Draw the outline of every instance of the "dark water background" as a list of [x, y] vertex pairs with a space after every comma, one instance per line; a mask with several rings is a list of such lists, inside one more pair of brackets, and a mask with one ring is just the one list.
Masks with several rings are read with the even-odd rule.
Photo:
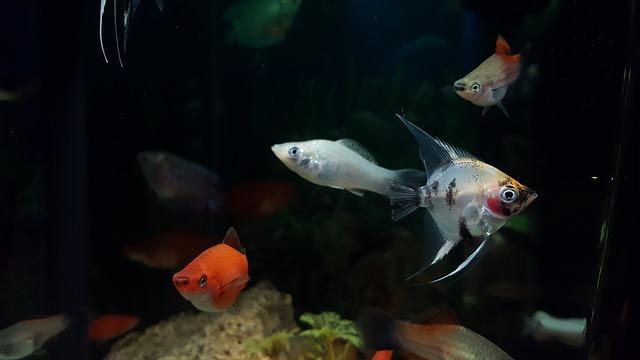
[[[0, 27], [3, 31], [0, 79], [10, 86], [37, 84], [35, 93], [15, 103], [0, 103], [1, 189], [0, 328], [39, 315], [68, 311], [75, 325], [49, 346], [51, 358], [86, 358], [103, 354], [105, 349], [82, 345], [83, 327], [92, 314], [119, 312], [141, 315], [144, 327], [192, 307], [180, 298], [170, 282], [171, 272], [152, 270], [121, 257], [120, 248], [154, 234], [179, 227], [221, 236], [229, 225], [235, 225], [248, 251], [253, 281], [267, 277], [278, 288], [293, 295], [296, 312], [336, 311], [352, 319], [364, 305], [380, 306], [401, 316], [417, 312], [442, 299], [453, 305], [464, 324], [495, 342], [517, 359], [561, 358], [578, 359], [599, 353], [605, 358], [618, 358], [627, 349], [629, 320], [620, 318], [622, 303], [637, 319], [637, 266], [629, 257], [638, 246], [631, 227], [638, 184], [638, 162], [637, 131], [636, 80], [629, 75], [638, 58], [633, 1], [604, 2], [526, 1], [303, 1], [286, 41], [278, 46], [255, 50], [227, 45], [221, 14], [232, 1], [169, 1], [161, 14], [152, 1], [143, 2], [132, 25], [124, 69], [117, 66], [109, 20], [104, 35], [111, 64], [103, 62], [97, 37], [98, 3], [22, 1], [0, 11]], [[421, 215], [415, 214], [396, 224], [388, 218], [388, 200], [371, 193], [362, 198], [308, 183], [285, 168], [268, 149], [274, 143], [315, 138], [353, 138], [364, 144], [387, 168], [421, 167], [413, 140], [392, 114], [400, 112], [427, 131], [469, 151], [539, 192], [539, 198], [525, 211], [537, 224], [527, 235], [506, 229], [500, 231], [506, 240], [494, 246], [481, 262], [460, 281], [442, 290], [405, 287], [402, 280], [419, 266], [422, 243]], [[221, 175], [223, 190], [237, 183], [259, 180], [293, 181], [299, 196], [284, 212], [262, 221], [230, 224], [229, 219], [181, 215], [164, 209], [150, 193], [134, 155], [143, 150], [166, 150], [202, 164]], [[480, 118], [481, 109], [439, 90], [461, 77], [492, 53], [497, 33], [505, 36], [514, 51], [527, 50], [521, 78], [509, 91], [505, 103], [512, 117], [506, 118], [496, 107]], [[540, 309], [561, 317], [590, 317], [595, 303], [597, 311], [588, 349], [574, 349], [555, 343], [537, 343], [518, 335], [520, 315]], [[502, 280], [524, 285], [534, 295], [516, 300], [495, 299], [483, 292], [485, 286]], [[606, 240], [611, 254], [599, 276], [603, 220], [613, 227]], [[599, 277], [601, 294], [595, 297]]]

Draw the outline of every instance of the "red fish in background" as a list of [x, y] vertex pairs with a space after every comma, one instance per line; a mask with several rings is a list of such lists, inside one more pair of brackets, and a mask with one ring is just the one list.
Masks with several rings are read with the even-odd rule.
[[137, 156], [143, 172], [149, 184], [161, 201], [171, 208], [192, 211], [218, 211], [223, 198], [216, 188], [219, 183], [219, 177], [199, 164], [189, 161], [167, 152], [140, 152]]
[[184, 231], [169, 231], [169, 232], [158, 234], [146, 239], [140, 243], [125, 246], [122, 250], [123, 255], [133, 261], [139, 262], [151, 268], [166, 269], [176, 269], [183, 266], [211, 245], [219, 242], [219, 238], [204, 236]]
[[377, 350], [371, 359], [372, 360], [391, 360], [393, 356], [393, 350], [379, 350], [378, 352]]
[[251, 182], [235, 185], [225, 195], [225, 205], [234, 218], [252, 218], [269, 216], [279, 211], [288, 205], [295, 196], [295, 188], [292, 182], [278, 181], [266, 181], [262, 182]]
[[495, 53], [488, 58], [472, 71], [463, 78], [456, 81], [453, 86], [456, 93], [461, 97], [477, 106], [483, 107], [482, 115], [485, 114], [489, 107], [496, 105], [500, 108], [507, 117], [509, 117], [508, 112], [501, 102], [506, 94], [508, 86], [519, 78], [521, 63], [521, 54], [511, 55], [510, 47], [506, 40], [502, 37], [498, 36], [496, 46]]
[[173, 283], [179, 293], [201, 311], [210, 312], [217, 312], [226, 310], [236, 303], [237, 299], [249, 280], [248, 269], [248, 262], [236, 231], [232, 227], [228, 231], [222, 243], [208, 249], [198, 256], [181, 271], [173, 275]]
[[91, 342], [104, 342], [120, 336], [128, 332], [139, 324], [140, 318], [136, 316], [117, 314], [101, 315], [89, 324], [88, 337]]

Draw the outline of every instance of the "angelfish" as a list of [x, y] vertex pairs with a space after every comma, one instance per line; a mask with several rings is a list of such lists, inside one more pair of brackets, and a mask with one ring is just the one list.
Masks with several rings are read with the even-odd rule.
[[396, 183], [390, 185], [392, 213], [392, 220], [399, 220], [420, 207], [426, 208], [425, 220], [426, 240], [429, 245], [426, 256], [426, 263], [411, 279], [444, 257], [453, 248], [463, 240], [479, 245], [473, 253], [452, 272], [431, 282], [437, 282], [450, 279], [463, 272], [479, 258], [490, 236], [503, 226], [508, 220], [528, 206], [537, 196], [535, 191], [512, 178], [496, 168], [483, 162], [467, 152], [431, 136], [400, 115], [396, 115], [406, 126], [418, 142], [420, 155], [425, 167], [428, 178], [424, 186], [414, 187]]
[[271, 149], [278, 158], [291, 170], [312, 183], [323, 186], [346, 190], [355, 195], [362, 196], [364, 191], [368, 191], [383, 195], [388, 195], [390, 182], [404, 182], [412, 184], [422, 184], [426, 178], [423, 172], [411, 169], [391, 170], [378, 166], [376, 161], [369, 151], [352, 139], [343, 139], [335, 141], [318, 139], [300, 142], [291, 142], [273, 145]]
[[40, 349], [48, 339], [64, 331], [68, 325], [68, 321], [64, 314], [43, 318], [21, 321], [0, 331], [0, 360], [11, 359], [22, 359], [32, 354]]
[[520, 54], [511, 55], [511, 51], [508, 43], [503, 37], [498, 36], [496, 46], [495, 53], [485, 60], [476, 68], [464, 77], [458, 80], [454, 83], [453, 88], [459, 96], [477, 106], [483, 107], [482, 115], [484, 115], [489, 107], [496, 105], [500, 108], [507, 117], [509, 117], [508, 111], [501, 102], [507, 91], [508, 85], [517, 80], [520, 72], [521, 62], [521, 58]]

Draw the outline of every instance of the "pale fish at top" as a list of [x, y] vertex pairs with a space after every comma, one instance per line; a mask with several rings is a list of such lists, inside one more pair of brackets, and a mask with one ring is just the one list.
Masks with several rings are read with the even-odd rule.
[[364, 191], [368, 191], [383, 195], [389, 195], [390, 182], [400, 182], [412, 184], [423, 184], [426, 178], [423, 172], [411, 169], [391, 170], [378, 166], [372, 155], [360, 144], [350, 139], [343, 139], [334, 141], [318, 139], [300, 142], [291, 142], [273, 145], [271, 149], [274, 153], [288, 168], [307, 180], [318, 185], [347, 190], [355, 195], [362, 196]]
[[573, 347], [579, 347], [584, 346], [586, 329], [586, 318], [558, 318], [538, 309], [531, 317], [527, 317], [525, 323], [525, 333], [532, 335], [534, 339], [541, 341], [553, 340], [562, 342]]
[[507, 110], [501, 102], [507, 91], [508, 85], [517, 80], [520, 73], [521, 59], [520, 54], [512, 55], [509, 45], [503, 37], [498, 36], [496, 46], [495, 53], [485, 60], [476, 68], [464, 77], [456, 81], [453, 86], [456, 93], [464, 99], [469, 101], [475, 105], [483, 107], [482, 115], [485, 114], [489, 107], [496, 105], [509, 117]]
[[390, 196], [393, 220], [399, 220], [420, 207], [425, 207], [427, 211], [424, 217], [427, 243], [426, 263], [410, 280], [444, 257], [460, 242], [464, 240], [479, 244], [475, 251], [452, 272], [431, 282], [451, 280], [478, 260], [490, 236], [503, 226], [510, 218], [523, 210], [537, 197], [537, 193], [494, 167], [481, 161], [467, 152], [431, 136], [400, 115], [396, 115], [406, 126], [418, 142], [420, 155], [425, 167], [428, 178], [425, 185], [419, 187], [390, 183]]
[[27, 320], [16, 323], [0, 331], [0, 360], [17, 359], [22, 359], [32, 354], [40, 349], [48, 339], [56, 335], [65, 330], [68, 324], [68, 320], [63, 314], [43, 318]]

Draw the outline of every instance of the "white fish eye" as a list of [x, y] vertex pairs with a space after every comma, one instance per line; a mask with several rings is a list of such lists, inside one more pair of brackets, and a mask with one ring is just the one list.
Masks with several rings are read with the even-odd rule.
[[206, 286], [207, 282], [207, 277], [206, 275], [202, 275], [199, 280], [199, 285], [202, 289], [203, 288]]
[[288, 150], [289, 157], [293, 158], [297, 157], [300, 153], [300, 149], [298, 147], [294, 146]]
[[505, 186], [507, 187], [503, 187], [500, 191], [500, 200], [506, 203], [513, 203], [518, 197], [518, 192], [515, 188], [510, 186]]
[[480, 84], [479, 84], [476, 82], [472, 84], [471, 89], [472, 91], [476, 93], [480, 92]]

